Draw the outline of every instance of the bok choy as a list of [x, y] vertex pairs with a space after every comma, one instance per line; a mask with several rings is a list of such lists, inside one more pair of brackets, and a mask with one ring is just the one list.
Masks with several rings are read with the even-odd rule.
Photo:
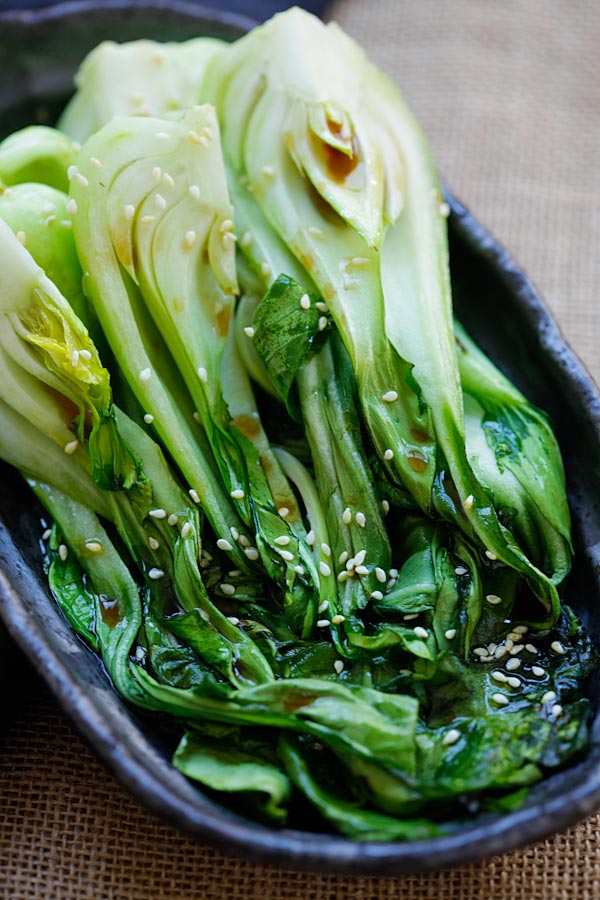
[[584, 688], [597, 656], [589, 637], [561, 595], [573, 554], [564, 472], [550, 421], [495, 367], [453, 317], [447, 241], [447, 208], [424, 135], [394, 86], [338, 27], [291, 8], [230, 45], [201, 38], [181, 44], [102, 44], [85, 60], [59, 129], [30, 127], [0, 142], [0, 457], [18, 468], [54, 522], [44, 537], [47, 584], [60, 610], [129, 704], [173, 718], [180, 730], [173, 766], [238, 810], [278, 826], [308, 827], [336, 831], [356, 840], [418, 840], [455, 829], [479, 811], [491, 814], [520, 807], [530, 786], [586, 750], [591, 707]]

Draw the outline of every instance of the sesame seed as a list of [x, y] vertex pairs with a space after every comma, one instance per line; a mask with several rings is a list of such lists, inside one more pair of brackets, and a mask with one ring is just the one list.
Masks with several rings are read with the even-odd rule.
[[416, 626], [412, 629], [416, 637], [422, 639], [427, 639], [428, 633], [426, 629], [421, 626]]
[[563, 655], [565, 652], [563, 645], [558, 641], [556, 640], [551, 643], [551, 648], [555, 653], [559, 655]]
[[334, 663], [334, 669], [337, 674], [341, 674], [343, 672], [344, 668], [344, 662], [341, 660], [335, 660]]
[[546, 675], [545, 670], [541, 667], [535, 665], [531, 667], [531, 671], [533, 675], [537, 677], [542, 677]]
[[19, 242], [24, 246], [26, 242], [26, 235], [24, 231], [23, 230], [19, 230], [16, 232], [16, 236]]
[[340, 624], [344, 622], [345, 620], [345, 616], [340, 614], [336, 614], [331, 620], [332, 624]]
[[79, 441], [76, 439], [66, 443], [64, 447], [64, 451], [67, 455], [71, 455], [75, 453], [79, 445]]
[[375, 575], [377, 579], [380, 583], [385, 583], [387, 580], [387, 575], [385, 571], [380, 567], [376, 567], [375, 571]]
[[318, 318], [318, 326], [319, 332], [323, 330], [327, 327], [328, 323], [328, 319], [324, 316]]
[[364, 528], [366, 524], [366, 519], [364, 513], [363, 513], [359, 511], [355, 515], [355, 520], [358, 526], [362, 528]]
[[85, 349], [79, 351], [79, 356], [86, 361], [90, 361], [92, 358], [92, 354], [89, 350]]
[[467, 497], [463, 503], [463, 507], [465, 510], [469, 510], [473, 507], [474, 501], [474, 496], [471, 494], [467, 496]]
[[199, 200], [201, 196], [201, 192], [198, 185], [195, 184], [190, 186], [188, 192], [191, 197], [196, 200]]
[[239, 542], [241, 546], [245, 547], [249, 547], [250, 546], [250, 542], [246, 536], [242, 534], [240, 534], [239, 538]]
[[73, 179], [77, 173], [78, 170], [76, 165], [70, 165], [67, 170], [67, 177], [69, 181], [73, 180]]
[[329, 620], [327, 619], [321, 619], [317, 620], [316, 625], [318, 628], [322, 628], [327, 627], [331, 624]]
[[150, 413], [146, 413], [143, 418], [145, 423], [148, 424], [152, 424], [154, 420], [154, 416]]
[[538, 652], [536, 647], [534, 645], [530, 644], [526, 644], [525, 646], [525, 650], [532, 654], [537, 655]]
[[442, 202], [439, 206], [439, 212], [442, 217], [447, 218], [450, 214], [450, 208], [448, 204], [444, 202]]
[[354, 562], [355, 566], [358, 565], [362, 565], [366, 557], [366, 553], [367, 553], [366, 549], [362, 549], [357, 552], [354, 558]]
[[148, 539], [148, 544], [150, 548], [150, 549], [155, 550], [159, 549], [160, 544], [158, 543], [160, 542], [153, 537], [151, 535]]
[[198, 493], [195, 489], [189, 489], [188, 493], [192, 501], [196, 504], [200, 504], [200, 497]]
[[507, 677], [502, 671], [498, 670], [494, 670], [491, 674], [491, 678], [496, 681], [500, 683], [507, 683]]
[[515, 688], [520, 688], [521, 686], [521, 680], [516, 677], [512, 676], [507, 678], [507, 683], [510, 687]]
[[445, 635], [444, 635], [447, 640], [451, 640], [455, 638], [456, 634], [456, 629], [448, 629], [445, 633]]
[[252, 338], [255, 336], [255, 330], [252, 326], [248, 326], [243, 329], [247, 337]]
[[518, 642], [521, 638], [521, 634], [514, 631], [511, 631], [507, 636], [508, 639], [514, 641]]
[[184, 540], [185, 539], [190, 535], [192, 531], [192, 527], [191, 523], [187, 522], [185, 522], [181, 530], [181, 536]]
[[293, 561], [294, 557], [294, 556], [293, 552], [285, 550], [281, 550], [280, 552], [279, 550], [280, 555], [284, 560], [289, 562]]
[[390, 578], [395, 579], [399, 576], [399, 572], [397, 568], [390, 568], [389, 573]]
[[253, 239], [252, 233], [248, 229], [241, 235], [240, 242], [240, 246], [243, 248], [247, 248], [251, 243]]
[[320, 614], [326, 611], [329, 606], [329, 600], [325, 600], [319, 605], [318, 609], [318, 613]]
[[67, 558], [68, 554], [68, 550], [67, 546], [63, 543], [61, 543], [58, 549], [58, 554], [61, 561], [65, 562]]
[[414, 613], [412, 614], [407, 614], [403, 616], [403, 620], [408, 621], [414, 620], [418, 618], [419, 617], [419, 613]]
[[547, 703], [552, 702], [556, 700], [557, 694], [553, 691], [548, 691], [542, 696], [541, 701], [543, 703]]
[[498, 596], [493, 594], [490, 594], [485, 596], [486, 602], [487, 602], [492, 605], [497, 605], [501, 603], [502, 603], [502, 598]]
[[52, 225], [56, 220], [56, 215], [49, 215], [46, 219], [44, 224], [48, 227]]
[[504, 644], [506, 651], [510, 651], [514, 645], [514, 643], [512, 639], [508, 637], [505, 640]]
[[389, 501], [385, 499], [381, 501], [381, 506], [384, 513], [385, 516], [389, 513], [390, 507]]
[[77, 367], [79, 362], [79, 351], [75, 350], [74, 350], [71, 355], [70, 362], [71, 360], [71, 366], [73, 367]]
[[298, 575], [303, 576], [305, 573], [305, 568], [301, 565], [294, 565], [294, 570]]
[[554, 716], [558, 716], [562, 713], [563, 709], [563, 707], [559, 704], [554, 704], [551, 710], [551, 714]]
[[310, 546], [314, 545], [315, 539], [315, 533], [313, 529], [312, 529], [307, 533], [306, 538], [306, 543]]
[[192, 130], [190, 130], [187, 134], [188, 140], [193, 143], [198, 144], [200, 144], [201, 140], [199, 135], [198, 135], [196, 131]]
[[395, 402], [398, 398], [398, 393], [394, 390], [389, 390], [382, 395], [382, 400], [387, 403]]
[[178, 517], [177, 514], [172, 513], [174, 514], [169, 515], [169, 516], [167, 520], [168, 524], [173, 527], [177, 525], [178, 521]]
[[340, 583], [342, 583], [347, 580], [349, 576], [349, 572], [344, 570], [338, 574], [337, 579]]
[[488, 644], [487, 647], [488, 653], [493, 654], [495, 650], [496, 650], [498, 645], [497, 644], [492, 642], [493, 643]]
[[96, 540], [85, 540], [85, 549], [92, 553], [98, 553], [102, 552], [102, 543]]
[[473, 654], [480, 657], [488, 655], [487, 650], [487, 649], [482, 647], [478, 647], [473, 650]]
[[252, 560], [256, 560], [259, 558], [259, 554], [256, 548], [249, 547], [244, 550], [244, 552], [248, 559]]
[[352, 519], [352, 514], [350, 508], [346, 507], [342, 514], [342, 520], [343, 524], [350, 524]]
[[234, 595], [236, 590], [235, 586], [228, 583], [222, 583], [220, 586], [221, 591], [225, 594], [230, 596]]
[[493, 561], [498, 559], [496, 558], [498, 558], [496, 554], [489, 550], [485, 550], [485, 554], [487, 558]]
[[156, 207], [162, 210], [166, 209], [167, 203], [164, 197], [159, 193], [154, 194], [154, 200]]
[[52, 203], [47, 203], [42, 206], [41, 210], [43, 214], [47, 215], [52, 214], [55, 210], [55, 205]]
[[286, 535], [282, 535], [282, 536], [277, 537], [274, 541], [275, 544], [279, 546], [285, 546], [289, 544], [290, 542], [290, 537]]
[[227, 617], [228, 621], [233, 625], [239, 625], [240, 621], [238, 617], [234, 616], [231, 616]]
[[139, 661], [143, 660], [144, 659], [146, 655], [146, 651], [144, 647], [142, 646], [137, 646], [135, 652], [135, 658]]
[[263, 261], [261, 264], [261, 273], [265, 278], [269, 278], [271, 275], [271, 267], [267, 261]]
[[199, 613], [200, 616], [204, 621], [209, 622], [210, 620], [208, 613], [204, 610], [200, 610]]
[[285, 519], [289, 514], [289, 508], [285, 507], [286, 506], [282, 506], [278, 508], [278, 513], [281, 517]]
[[135, 212], [135, 208], [132, 204], [128, 204], [123, 207], [123, 212], [126, 219], [129, 220], [133, 219]]
[[206, 368], [204, 367], [198, 367], [197, 372], [197, 374], [200, 379], [203, 383], [207, 383], [208, 379], [208, 373]]
[[319, 228], [315, 226], [310, 226], [306, 228], [306, 233], [313, 237], [323, 237], [323, 231]]
[[504, 706], [509, 704], [509, 700], [504, 694], [500, 693], [495, 693], [491, 695], [491, 700], [495, 702], [497, 705]]
[[309, 297], [307, 293], [303, 294], [300, 300], [300, 305], [302, 309], [306, 310], [310, 309], [311, 303], [311, 302]]
[[269, 165], [266, 165], [261, 167], [261, 173], [264, 177], [271, 178], [275, 176], [275, 171], [273, 167]]
[[504, 645], [500, 645], [494, 652], [494, 658], [497, 659], [501, 659], [506, 655], [507, 651], [505, 646]]
[[47, 541], [50, 537], [52, 532], [50, 528], [46, 528], [42, 534], [42, 540]]
[[456, 743], [460, 739], [461, 735], [459, 731], [455, 729], [450, 729], [446, 734], [443, 739], [442, 743], [447, 746]]
[[518, 634], [524, 635], [524, 634], [528, 633], [529, 629], [527, 625], [518, 625], [513, 628], [514, 632]]
[[230, 496], [234, 499], [239, 500], [243, 499], [245, 495], [243, 490], [241, 489], [236, 489], [230, 492]]
[[370, 595], [371, 599], [378, 601], [382, 600], [384, 595], [381, 591], [377, 590], [375, 590]]
[[196, 240], [196, 232], [191, 229], [186, 232], [184, 238], [184, 247], [187, 249], [191, 249], [194, 244]]
[[516, 644], [512, 647], [511, 647], [509, 651], [512, 656], [514, 656], [521, 652], [524, 648], [524, 645], [520, 644]]
[[384, 455], [384, 459], [389, 461], [389, 460], [393, 459], [394, 455], [394, 451], [389, 448], [385, 450]]
[[521, 660], [512, 656], [506, 663], [506, 669], [509, 671], [513, 671], [521, 667]]
[[454, 571], [456, 575], [461, 576], [467, 574], [468, 570], [463, 566], [457, 566]]
[[154, 508], [149, 511], [149, 515], [154, 518], [160, 520], [165, 519], [167, 515], [166, 511], [162, 508]]
[[139, 375], [139, 379], [143, 384], [149, 381], [152, 375], [152, 371], [150, 367], [140, 370]]
[[88, 179], [82, 174], [80, 173], [76, 173], [75, 178], [79, 184], [83, 187], [88, 187], [89, 185]]
[[165, 172], [163, 176], [163, 180], [166, 185], [171, 188], [174, 187], [175, 183], [174, 179], [169, 173]]
[[144, 225], [152, 223], [155, 219], [156, 218], [152, 215], [145, 215], [141, 217], [140, 222]]
[[167, 132], [156, 132], [154, 137], [158, 140], [168, 140], [170, 136]]
[[331, 555], [331, 549], [329, 545], [327, 543], [323, 542], [322, 544], [321, 542], [321, 549], [323, 553], [326, 557], [330, 557]]
[[329, 309], [326, 303], [322, 301], [316, 301], [314, 305], [315, 305], [315, 307], [319, 312], [326, 313], [330, 310]]
[[77, 204], [74, 198], [70, 198], [66, 205], [66, 212], [72, 215], [77, 214]]
[[359, 566], [355, 566], [355, 573], [360, 576], [365, 576], [369, 575], [369, 568], [363, 565], [357, 565]]
[[148, 575], [150, 579], [155, 580], [162, 578], [165, 574], [163, 570], [159, 568], [154, 567], [149, 570]]
[[338, 559], [338, 563], [341, 565], [345, 564], [349, 557], [349, 555], [348, 551], [344, 551], [339, 555]]
[[229, 572], [227, 573], [230, 578], [236, 578], [240, 576], [242, 574], [240, 570], [236, 569], [232, 569], [234, 570], [229, 570]]
[[323, 576], [328, 577], [331, 573], [331, 569], [329, 565], [323, 561], [321, 561], [319, 565], [319, 567], [320, 571]]
[[369, 258], [356, 256], [350, 259], [349, 264], [354, 267], [361, 267], [366, 265], [370, 262]]

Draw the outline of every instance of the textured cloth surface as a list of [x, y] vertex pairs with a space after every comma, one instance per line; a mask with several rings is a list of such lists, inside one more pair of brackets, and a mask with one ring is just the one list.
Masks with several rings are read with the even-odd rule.
[[[600, 8], [595, 3], [554, 0], [506, 0], [502, 3], [461, 0], [374, 0], [339, 0], [331, 12], [399, 83], [425, 127], [447, 183], [512, 252], [533, 278], [557, 315], [567, 337], [595, 376], [600, 375], [600, 354], [595, 351], [600, 331], [600, 310], [594, 293], [600, 285], [600, 161], [595, 142], [600, 132], [600, 41]], [[235, 900], [393, 900], [437, 898], [448, 900], [584, 900], [600, 897], [600, 817], [594, 817], [545, 844], [449, 872], [403, 878], [352, 878], [299, 874], [258, 866], [222, 855], [175, 832], [146, 813], [107, 775], [53, 704], [34, 683], [35, 701], [8, 717], [0, 759], [0, 899], [5, 900], [218, 900], [225, 897]]]

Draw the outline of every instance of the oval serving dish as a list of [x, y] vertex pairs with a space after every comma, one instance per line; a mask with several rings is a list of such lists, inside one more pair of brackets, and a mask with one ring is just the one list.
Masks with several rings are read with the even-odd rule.
[[[481, 815], [448, 836], [415, 843], [356, 843], [339, 837], [289, 829], [274, 830], [241, 817], [213, 802], [171, 766], [169, 740], [149, 717], [127, 707], [114, 692], [99, 660], [72, 632], [49, 595], [41, 567], [39, 518], [27, 488], [7, 467], [0, 467], [0, 614], [9, 631], [40, 672], [75, 723], [116, 777], [145, 805], [189, 833], [259, 861], [275, 861], [295, 868], [351, 872], [408, 873], [447, 866], [502, 852], [544, 837], [573, 823], [600, 805], [600, 719], [593, 721], [589, 751], [581, 762], [533, 787], [522, 810], [501, 816]], [[550, 413], [565, 461], [573, 520], [576, 555], [575, 566], [563, 593], [599, 645], [600, 635], [600, 397], [589, 375], [562, 339], [554, 321], [522, 272], [458, 201], [449, 196], [451, 261], [456, 313], [484, 350], [530, 399]], [[147, 38], [176, 41], [201, 34], [233, 39], [254, 23], [229, 14], [176, 3], [107, 3], [101, 7], [84, 0], [44, 10], [0, 15], [0, 43], [4, 65], [0, 91], [0, 137], [33, 121], [54, 120], [68, 96], [74, 73], [85, 54], [101, 40]], [[598, 704], [599, 680], [597, 672], [588, 690]]]

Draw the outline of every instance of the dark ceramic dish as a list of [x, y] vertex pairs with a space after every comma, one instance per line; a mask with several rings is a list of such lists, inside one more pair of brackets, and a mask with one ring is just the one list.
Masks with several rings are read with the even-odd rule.
[[[113, 691], [97, 657], [74, 636], [47, 593], [40, 565], [39, 525], [30, 494], [9, 469], [0, 469], [0, 613], [9, 631], [41, 673], [66, 711], [114, 774], [143, 804], [193, 835], [255, 859], [310, 869], [351, 872], [404, 873], [438, 868], [505, 851], [546, 836], [573, 823], [600, 806], [600, 722], [594, 724], [591, 745], [584, 761], [534, 787], [523, 810], [499, 817], [478, 817], [452, 836], [410, 844], [354, 843], [340, 837], [285, 829], [277, 831], [242, 818], [211, 801], [169, 765], [169, 743], [150, 719], [125, 706]], [[577, 558], [565, 594], [599, 644], [600, 640], [600, 398], [588, 374], [565, 344], [545, 306], [515, 264], [457, 201], [451, 198], [451, 256], [458, 315], [480, 344], [532, 400], [550, 412], [566, 461]], [[78, 62], [98, 42], [109, 37], [124, 40], [140, 37], [177, 40], [201, 34], [234, 38], [250, 24], [232, 16], [177, 4], [107, 2], [102, 8], [86, 0], [44, 11], [0, 16], [0, 42], [3, 65], [0, 83], [0, 132], [1, 136], [42, 116], [52, 119], [66, 101]], [[590, 686], [591, 696], [598, 699], [598, 676]]]

